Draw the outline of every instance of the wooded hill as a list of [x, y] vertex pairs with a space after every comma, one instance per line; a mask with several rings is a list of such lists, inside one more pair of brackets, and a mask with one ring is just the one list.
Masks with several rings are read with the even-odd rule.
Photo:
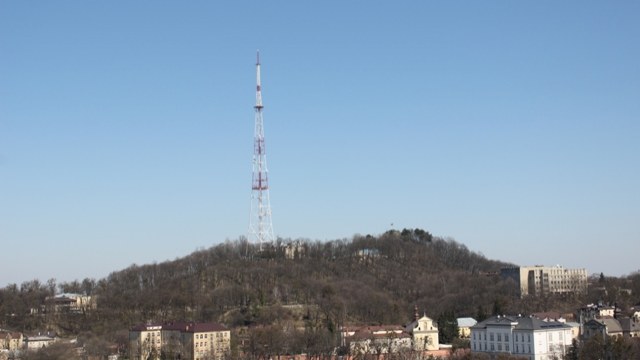
[[[421, 229], [406, 229], [401, 231], [392, 230], [378, 236], [356, 236], [352, 238], [325, 242], [279, 240], [275, 245], [260, 247], [242, 240], [223, 243], [176, 260], [140, 266], [133, 265], [98, 281], [91, 279], [58, 284], [53, 279], [44, 284], [36, 280], [0, 289], [0, 327], [26, 332], [51, 330], [63, 334], [88, 334], [112, 341], [122, 338], [126, 344], [126, 331], [134, 324], [151, 321], [161, 322], [174, 320], [219, 321], [232, 328], [280, 326], [285, 319], [295, 329], [302, 323], [305, 328], [332, 334], [343, 324], [402, 324], [412, 319], [414, 306], [434, 319], [458, 316], [471, 316], [481, 319], [488, 314], [527, 313], [538, 311], [571, 311], [586, 303], [601, 300], [628, 304], [637, 302], [640, 291], [640, 273], [621, 279], [601, 277], [598, 286], [589, 289], [605, 289], [604, 295], [592, 292], [579, 297], [552, 297], [519, 299], [516, 295], [516, 285], [510, 280], [503, 280], [497, 275], [500, 268], [509, 264], [491, 260], [454, 241], [435, 237]], [[83, 293], [97, 297], [97, 310], [79, 314], [32, 313], [32, 309], [41, 309], [46, 297], [54, 295], [57, 291]], [[621, 287], [633, 289], [630, 293], [617, 291]]]
[[198, 321], [224, 319], [231, 326], [268, 322], [272, 315], [266, 314], [263, 308], [274, 305], [315, 305], [328, 328], [347, 323], [386, 324], [403, 323], [412, 318], [414, 305], [433, 317], [447, 310], [466, 315], [475, 315], [479, 305], [490, 311], [498, 297], [511, 295], [515, 289], [494, 275], [504, 263], [489, 260], [454, 241], [437, 238], [420, 229], [388, 232], [380, 236], [356, 236], [351, 240], [340, 240], [325, 242], [281, 241], [261, 249], [244, 241], [228, 242], [174, 261], [142, 266], [134, 266], [112, 274], [98, 283], [94, 291], [99, 297], [99, 308], [108, 309], [116, 316], [125, 315], [125, 323], [150, 320], [192, 319]]

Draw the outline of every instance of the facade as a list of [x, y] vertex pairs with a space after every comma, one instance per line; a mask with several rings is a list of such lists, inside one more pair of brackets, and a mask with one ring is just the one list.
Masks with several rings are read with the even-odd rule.
[[129, 338], [130, 359], [135, 360], [159, 359], [161, 353], [162, 343], [162, 324], [141, 324], [130, 329]]
[[0, 350], [4, 350], [13, 351], [21, 349], [24, 341], [22, 333], [17, 332], [13, 332], [2, 330], [0, 333]]
[[640, 320], [636, 317], [627, 317], [621, 318], [619, 320], [624, 336], [633, 338], [640, 337]]
[[382, 325], [378, 326], [344, 327], [342, 330], [343, 345], [348, 345], [350, 354], [355, 355], [364, 355], [368, 354], [375, 355], [394, 353], [404, 350], [410, 350], [412, 347], [411, 335], [404, 331], [404, 327], [397, 325]]
[[566, 352], [574, 337], [570, 326], [556, 321], [545, 321], [532, 317], [508, 316], [496, 316], [485, 320], [471, 327], [471, 335], [470, 344], [472, 353], [485, 353], [494, 358], [501, 354], [509, 354], [532, 360], [549, 360], [555, 357], [561, 358]]
[[65, 312], [82, 313], [91, 310], [95, 310], [97, 306], [95, 297], [80, 294], [70, 293], [63, 293], [65, 294], [60, 294], [53, 297], [47, 298], [46, 303], [50, 311], [57, 313]]
[[24, 341], [26, 345], [26, 350], [38, 350], [44, 347], [46, 347], [55, 342], [55, 338], [53, 336], [45, 335], [38, 335], [36, 336], [31, 336], [27, 337]]
[[437, 324], [430, 318], [426, 316], [419, 317], [416, 309], [414, 320], [405, 326], [395, 325], [365, 326], [346, 326], [341, 329], [341, 342], [342, 346], [348, 346], [351, 354], [356, 355], [396, 353], [403, 351], [413, 351], [425, 353], [436, 352], [440, 349]]
[[411, 334], [413, 345], [413, 350], [416, 351], [425, 351], [423, 350], [431, 351], [439, 349], [439, 340], [437, 324], [430, 318], [425, 315], [425, 316], [415, 320], [406, 326], [406, 331]]
[[623, 330], [620, 323], [617, 319], [610, 317], [604, 318], [592, 319], [586, 322], [583, 326], [583, 339], [588, 339], [594, 336], [594, 335], [599, 334], [604, 338], [608, 336], [623, 336]]
[[168, 352], [172, 350], [181, 349], [181, 354], [183, 359], [201, 360], [208, 359], [224, 359], [230, 352], [230, 331], [221, 325], [216, 323], [175, 322], [163, 325], [162, 333], [163, 337], [163, 348]]
[[220, 324], [214, 323], [173, 322], [162, 324], [148, 324], [135, 326], [129, 331], [130, 349], [130, 358], [138, 360], [159, 359], [163, 353], [167, 358], [175, 358], [195, 360], [205, 360], [224, 359], [230, 352], [230, 342], [231, 338], [230, 331]]
[[501, 276], [505, 278], [510, 278], [514, 280], [518, 286], [520, 296], [523, 297], [528, 295], [537, 296], [551, 294], [574, 293], [582, 293], [587, 291], [587, 272], [585, 268], [577, 269], [569, 269], [559, 266], [548, 267], [537, 265], [526, 267], [513, 267], [501, 269]]
[[476, 320], [470, 317], [464, 317], [462, 318], [458, 318], [456, 319], [459, 331], [459, 337], [462, 338], [469, 338], [471, 333], [470, 328], [478, 323], [477, 322]]

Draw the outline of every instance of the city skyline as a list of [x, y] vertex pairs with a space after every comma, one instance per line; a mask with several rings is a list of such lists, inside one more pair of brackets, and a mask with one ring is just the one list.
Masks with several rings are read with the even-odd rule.
[[5, 247], [0, 287], [33, 279], [67, 281], [88, 277], [99, 278], [126, 267], [170, 260], [246, 235], [251, 187], [255, 90], [255, 50], [260, 49], [274, 230], [279, 238], [331, 240], [406, 228], [421, 228], [443, 238], [452, 238], [487, 257], [520, 265], [554, 264], [617, 276], [637, 271], [640, 209], [640, 46], [637, 2], [442, 3], [413, 1], [397, 4], [383, 2], [265, 3], [253, 2], [220, 5], [203, 1], [176, 3], [83, 2], [45, 3], [0, 2], [0, 241]]

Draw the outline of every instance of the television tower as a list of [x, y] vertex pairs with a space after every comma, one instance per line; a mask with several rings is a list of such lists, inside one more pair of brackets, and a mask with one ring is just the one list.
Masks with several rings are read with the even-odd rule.
[[268, 176], [263, 119], [262, 112], [263, 108], [261, 92], [260, 59], [258, 51], [256, 67], [257, 80], [255, 112], [254, 146], [252, 179], [251, 208], [248, 241], [260, 244], [261, 250], [263, 244], [273, 242], [274, 238], [269, 195]]

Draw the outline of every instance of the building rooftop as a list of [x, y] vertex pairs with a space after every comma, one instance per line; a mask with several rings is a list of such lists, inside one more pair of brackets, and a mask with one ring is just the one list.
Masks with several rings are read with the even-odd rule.
[[458, 327], [471, 327], [477, 324], [477, 322], [474, 318], [468, 317], [460, 317], [462, 318], [457, 318], [457, 321]]
[[513, 326], [515, 330], [541, 330], [557, 328], [571, 328], [564, 323], [553, 321], [546, 321], [533, 317], [511, 316], [494, 316], [483, 321], [471, 327], [474, 329], [486, 329], [487, 327], [508, 326]]

